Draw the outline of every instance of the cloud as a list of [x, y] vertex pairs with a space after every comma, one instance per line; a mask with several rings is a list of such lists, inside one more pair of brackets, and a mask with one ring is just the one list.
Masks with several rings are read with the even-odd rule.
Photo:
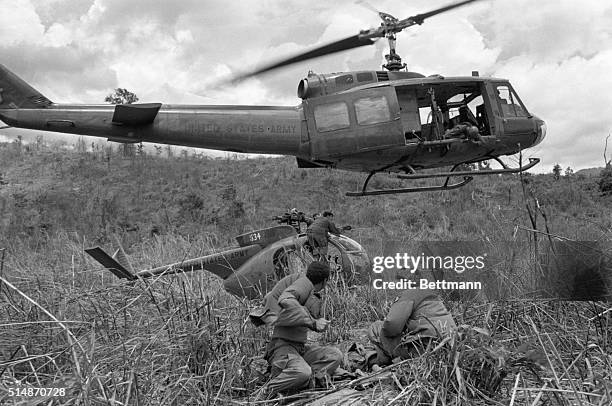
[[[322, 73], [350, 70], [380, 70], [388, 47], [384, 38], [374, 45], [294, 65], [234, 86], [220, 88], [216, 86], [224, 76], [280, 60], [381, 24], [376, 13], [349, 0], [304, 3], [296, 0], [270, 0], [235, 2], [186, 0], [178, 2], [162, 0], [0, 0], [0, 61], [55, 102], [100, 103], [115, 87], [124, 87], [136, 93], [143, 102], [227, 104], [272, 104], [295, 105], [300, 102], [295, 93], [298, 82], [311, 70]], [[549, 133], [544, 142], [529, 153], [542, 155], [546, 168], [560, 160], [563, 166], [582, 167], [600, 165], [603, 140], [612, 127], [612, 101], [610, 73], [612, 69], [612, 4], [598, 0], [546, 0], [540, 1], [515, 0], [511, 1], [483, 1], [430, 18], [421, 26], [414, 26], [397, 36], [397, 50], [410, 69], [426, 74], [469, 75], [473, 69], [484, 75], [509, 78], [528, 109], [547, 121]], [[372, 4], [378, 9], [403, 18], [447, 5], [445, 0], [380, 0]]]
[[498, 71], [500, 76], [513, 77], [514, 86], [531, 111], [547, 121], [548, 129], [548, 136], [540, 146], [543, 156], [547, 162], [561, 161], [570, 166], [581, 168], [601, 164], [601, 150], [605, 137], [612, 128], [612, 94], [601, 89], [612, 89], [612, 77], [608, 74], [612, 69], [612, 50], [605, 50], [588, 59], [581, 56], [574, 56], [560, 63], [553, 62], [532, 64], [527, 56], [516, 57], [510, 60]]
[[558, 162], [565, 166], [580, 168], [601, 165], [601, 148], [606, 135], [612, 127], [612, 94], [601, 89], [612, 89], [612, 80], [609, 74], [612, 68], [612, 4], [595, 0], [590, 0], [579, 2], [546, 0], [535, 3], [523, 0], [509, 2], [488, 2], [487, 7], [469, 19], [480, 35], [486, 48], [499, 50], [497, 58], [485, 68], [493, 75], [509, 79], [530, 111], [547, 121], [548, 137], [536, 148], [543, 160], [543, 166], [551, 166]]
[[552, 61], [559, 62], [576, 55], [587, 57], [593, 56], [603, 49], [609, 49], [612, 44], [612, 4], [597, 0], [574, 1], [570, 0], [545, 0], [535, 3], [528, 0], [490, 2], [487, 10], [476, 16], [473, 20], [475, 26], [482, 35], [489, 48], [499, 47], [502, 51], [499, 60], [504, 61], [520, 55], [529, 55], [533, 63]]
[[28, 43], [37, 41], [43, 36], [44, 30], [39, 17], [29, 2], [24, 0], [17, 0], [13, 1], [7, 0], [0, 1], [0, 9], [3, 13], [0, 13], [0, 39], [3, 46], [14, 46], [20, 43]]

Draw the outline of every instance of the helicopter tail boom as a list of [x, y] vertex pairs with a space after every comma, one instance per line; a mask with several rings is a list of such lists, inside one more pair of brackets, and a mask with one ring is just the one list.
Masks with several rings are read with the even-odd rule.
[[0, 109], [37, 108], [49, 106], [52, 102], [26, 82], [10, 71], [4, 66], [0, 64]]
[[112, 257], [101, 248], [97, 247], [87, 249], [84, 251], [116, 276], [122, 279], [135, 280], [141, 278], [147, 278], [151, 277], [204, 270], [208, 271], [223, 279], [230, 277], [238, 267], [262, 249], [259, 245], [249, 245], [203, 256], [197, 258], [184, 260], [180, 262], [140, 271], [133, 273], [128, 270], [127, 260], [124, 253], [119, 250]]
[[148, 142], [244, 153], [303, 155], [302, 128], [302, 114], [299, 108], [279, 106], [174, 105], [157, 103], [113, 105], [58, 104], [52, 102], [4, 66], [0, 65], [0, 120], [12, 127], [107, 138], [111, 141], [126, 143]]

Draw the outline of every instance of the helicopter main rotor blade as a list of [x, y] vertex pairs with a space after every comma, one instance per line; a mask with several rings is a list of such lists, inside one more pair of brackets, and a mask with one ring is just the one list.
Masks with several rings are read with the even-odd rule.
[[285, 60], [259, 69], [255, 71], [240, 75], [232, 79], [231, 82], [235, 83], [271, 70], [275, 69], [306, 60], [330, 54], [363, 46], [375, 44], [373, 40], [368, 38], [363, 38], [359, 35], [355, 35], [320, 47]]
[[[292, 64], [310, 59], [335, 53], [363, 46], [374, 44], [376, 38], [384, 37], [389, 33], [397, 33], [408, 27], [417, 24], [422, 24], [425, 19], [447, 11], [480, 0], [465, 0], [430, 11], [426, 13], [418, 14], [400, 21], [389, 15], [395, 21], [391, 22], [385, 22], [379, 27], [372, 29], [362, 31], [358, 34], [311, 50], [293, 57], [264, 67], [248, 73], [238, 75], [231, 79], [230, 83], [236, 83], [257, 75], [282, 67]], [[379, 14], [383, 19], [384, 12]]]
[[419, 25], [423, 23], [425, 19], [442, 13], [465, 5], [471, 3], [475, 2], [480, 0], [466, 0], [459, 2], [455, 3], [424, 13], [413, 16], [400, 21], [397, 25], [401, 27], [400, 31], [404, 28], [406, 28], [415, 24]]

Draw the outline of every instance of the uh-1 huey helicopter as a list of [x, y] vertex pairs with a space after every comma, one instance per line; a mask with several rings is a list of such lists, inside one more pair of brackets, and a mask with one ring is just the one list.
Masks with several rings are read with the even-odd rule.
[[[527, 110], [508, 80], [480, 76], [475, 72], [466, 77], [425, 76], [414, 72], [402, 71], [405, 67], [395, 49], [396, 34], [433, 16], [478, 0], [466, 0], [401, 20], [385, 13], [378, 13], [382, 20], [380, 26], [237, 77], [233, 82], [308, 59], [373, 44], [375, 39], [386, 37], [390, 47], [383, 70], [318, 74], [310, 72], [298, 85], [298, 95], [303, 102], [296, 107], [258, 106], [183, 105], [154, 103], [118, 105], [83, 105], [55, 104], [0, 64], [0, 119], [10, 126], [32, 129], [104, 137], [111, 141], [130, 143], [148, 142], [179, 145], [244, 153], [277, 154], [295, 156], [299, 168], [331, 168], [368, 172], [362, 190], [348, 193], [349, 197], [452, 189], [468, 184], [473, 176], [520, 172], [536, 165], [540, 160], [532, 157], [528, 164], [514, 168], [507, 167], [498, 157], [517, 153], [542, 141], [546, 134], [546, 124]], [[379, 172], [396, 172], [401, 179], [447, 178], [442, 185], [378, 190], [367, 190], [369, 180]], [[480, 171], [460, 170], [466, 165], [491, 160], [499, 161], [503, 169]], [[422, 169], [452, 166], [452, 170], [439, 173], [417, 173]], [[451, 176], [464, 177], [459, 183], [449, 183]]]

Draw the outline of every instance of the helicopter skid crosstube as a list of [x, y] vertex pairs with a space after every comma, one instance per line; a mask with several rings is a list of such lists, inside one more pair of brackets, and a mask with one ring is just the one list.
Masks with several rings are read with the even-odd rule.
[[368, 177], [363, 187], [361, 192], [346, 192], [346, 196], [357, 197], [390, 194], [396, 194], [409, 193], [433, 191], [440, 191], [456, 189], [465, 185], [472, 181], [474, 179], [469, 176], [465, 176], [463, 181], [449, 185], [450, 176], [448, 177], [443, 185], [439, 186], [429, 186], [408, 188], [388, 189], [366, 191], [368, 181], [375, 172], [373, 172]]
[[[455, 189], [464, 186], [473, 180], [473, 176], [480, 176], [522, 172], [531, 168], [540, 162], [540, 158], [529, 158], [530, 162], [523, 166], [516, 168], [509, 167], [497, 157], [492, 157], [489, 159], [495, 159], [504, 169], [465, 171], [454, 171], [463, 164], [456, 164], [449, 172], [445, 172], [433, 174], [419, 174], [415, 173], [406, 175], [398, 175], [397, 177], [401, 179], [416, 179], [439, 178], [446, 177], [445, 184], [438, 186], [431, 186], [393, 189], [373, 190], [367, 191], [367, 186], [371, 178], [378, 172], [373, 172], [368, 175], [360, 192], [347, 192], [346, 196], [356, 197], [382, 195], [387, 194], [396, 194], [435, 191], [442, 191]], [[463, 181], [451, 184], [449, 184], [450, 178], [455, 176], [463, 176]], [[483, 161], [481, 160], [467, 163], [473, 163]]]

